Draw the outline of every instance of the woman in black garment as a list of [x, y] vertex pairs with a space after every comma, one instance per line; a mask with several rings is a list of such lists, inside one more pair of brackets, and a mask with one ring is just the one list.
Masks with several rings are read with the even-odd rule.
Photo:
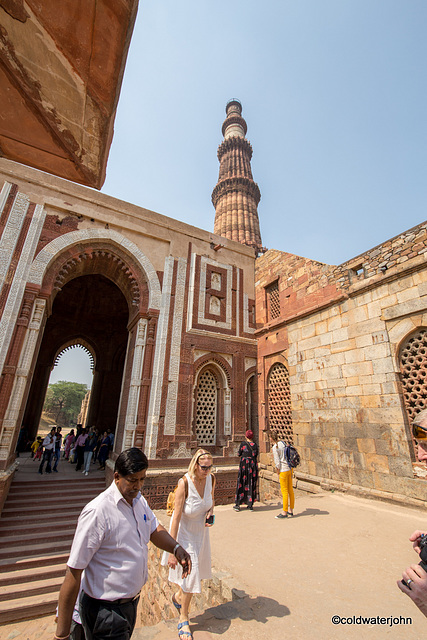
[[240, 457], [240, 462], [237, 483], [235, 503], [233, 509], [240, 512], [240, 505], [244, 503], [247, 505], [247, 509], [252, 510], [256, 497], [258, 474], [258, 463], [257, 465], [258, 449], [257, 445], [253, 440], [253, 431], [247, 430], [245, 434], [245, 441], [241, 443], [238, 453]]

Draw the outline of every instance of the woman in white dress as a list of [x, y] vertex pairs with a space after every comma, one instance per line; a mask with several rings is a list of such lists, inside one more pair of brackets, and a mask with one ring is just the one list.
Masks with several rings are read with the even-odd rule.
[[211, 473], [213, 460], [211, 454], [203, 449], [199, 449], [191, 460], [188, 470], [184, 477], [179, 480], [175, 496], [174, 510], [169, 529], [170, 533], [191, 556], [192, 568], [191, 572], [186, 578], [182, 578], [182, 569], [173, 554], [164, 554], [161, 564], [169, 566], [169, 581], [179, 586], [178, 591], [173, 595], [172, 600], [180, 615], [178, 627], [179, 638], [183, 640], [189, 640], [193, 638], [189, 625], [189, 612], [190, 604], [193, 594], [201, 592], [201, 579], [211, 579], [211, 556], [209, 536], [209, 528], [214, 523], [206, 521], [213, 515], [215, 480]]

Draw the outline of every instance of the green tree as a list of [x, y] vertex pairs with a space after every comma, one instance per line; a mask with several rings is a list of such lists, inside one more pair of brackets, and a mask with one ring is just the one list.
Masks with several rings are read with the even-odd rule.
[[80, 412], [82, 401], [88, 390], [87, 384], [65, 381], [59, 381], [56, 383], [50, 384], [47, 390], [43, 410], [48, 413], [53, 414], [57, 423], [61, 421], [61, 417], [65, 423], [75, 422]]

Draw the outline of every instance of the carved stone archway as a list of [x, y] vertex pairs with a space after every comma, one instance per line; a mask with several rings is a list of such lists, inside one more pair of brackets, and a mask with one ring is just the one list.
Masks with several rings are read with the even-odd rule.
[[[146, 431], [149, 385], [140, 395], [141, 379], [131, 379], [134, 349], [140, 322], [147, 324], [151, 338], [148, 345], [143, 345], [140, 355], [142, 360], [141, 373], [149, 382], [155, 344], [156, 325], [160, 307], [161, 295], [160, 283], [156, 272], [150, 261], [136, 245], [115, 231], [105, 230], [82, 230], [68, 233], [52, 241], [40, 251], [31, 266], [23, 299], [27, 301], [22, 311], [30, 319], [19, 347], [21, 353], [19, 373], [12, 385], [10, 397], [4, 420], [0, 444], [0, 452], [5, 465], [12, 454], [13, 441], [11, 434], [17, 431], [25, 415], [35, 429], [55, 355], [67, 343], [84, 340], [97, 345], [97, 369], [93, 378], [99, 393], [93, 393], [92, 402], [94, 407], [98, 406], [96, 414], [102, 423], [109, 410], [115, 421], [114, 427], [120, 436], [116, 441], [117, 450], [121, 450], [123, 441], [143, 443]], [[98, 311], [101, 306], [104, 310], [104, 321], [98, 313], [98, 322], [110, 323], [109, 330], [114, 348], [109, 351], [102, 346], [102, 341], [90, 335], [90, 314]], [[53, 336], [65, 319], [68, 325], [49, 345], [47, 335]], [[131, 422], [126, 418], [129, 398], [133, 399], [133, 418]], [[90, 303], [102, 294], [106, 301], [111, 298], [110, 305]], [[125, 435], [125, 423], [133, 433]], [[66, 298], [75, 302], [67, 305]], [[57, 310], [62, 306], [62, 316]], [[137, 397], [136, 414], [134, 404]]]

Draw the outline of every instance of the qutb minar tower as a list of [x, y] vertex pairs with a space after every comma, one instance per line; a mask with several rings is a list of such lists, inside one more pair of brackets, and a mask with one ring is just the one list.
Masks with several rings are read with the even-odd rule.
[[217, 155], [220, 163], [219, 178], [212, 194], [212, 201], [216, 211], [214, 227], [214, 233], [224, 237], [252, 247], [256, 250], [257, 254], [263, 251], [261, 240], [257, 207], [261, 197], [259, 187], [253, 180], [251, 168], [252, 146], [245, 137], [247, 130], [247, 126], [242, 114], [242, 105], [238, 100], [234, 99], [227, 102], [226, 111], [227, 116], [222, 126], [224, 140], [219, 146]]

